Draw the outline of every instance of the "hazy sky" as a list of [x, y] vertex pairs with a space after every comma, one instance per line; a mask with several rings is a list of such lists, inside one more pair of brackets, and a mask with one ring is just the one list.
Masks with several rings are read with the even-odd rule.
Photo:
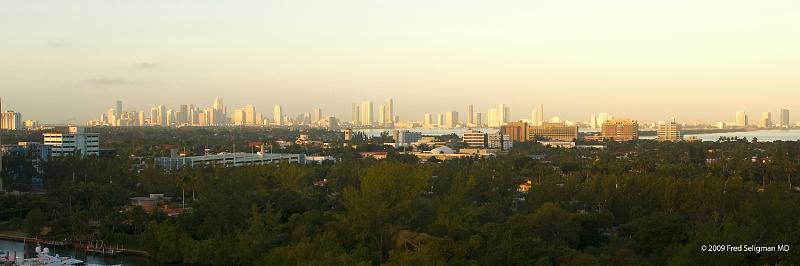
[[763, 111], [772, 111], [775, 117], [779, 107], [787, 107], [800, 117], [800, 0], [707, 1], [701, 0], [648, 1], [644, 0], [454, 1], [357, 1], [335, 0], [313, 1], [156, 1], [4, 0], [0, 9], [0, 92], [5, 108], [22, 112], [25, 119], [80, 123], [98, 116], [120, 98], [127, 109], [146, 109], [159, 103], [174, 108], [181, 103], [209, 106], [214, 96], [222, 96], [231, 110], [249, 103], [269, 117], [274, 104], [281, 104], [290, 115], [321, 107], [324, 113], [350, 120], [350, 103], [365, 100], [380, 102], [391, 96], [402, 119], [422, 120], [422, 113], [439, 113], [452, 109], [464, 113], [466, 103], [473, 103], [484, 115], [491, 104], [510, 104], [513, 118], [530, 118], [530, 110], [540, 103], [546, 104], [546, 117], [557, 116], [571, 120], [587, 120], [590, 113], [609, 112], [616, 116], [651, 121], [675, 116], [682, 122], [732, 120], [736, 110], [747, 110], [753, 120]]

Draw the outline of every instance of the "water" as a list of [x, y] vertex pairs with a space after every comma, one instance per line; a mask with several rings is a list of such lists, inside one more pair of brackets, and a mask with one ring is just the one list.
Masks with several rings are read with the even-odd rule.
[[[721, 137], [732, 137], [746, 138], [751, 141], [755, 136], [760, 142], [768, 142], [780, 140], [787, 141], [796, 141], [800, 140], [800, 129], [775, 129], [771, 130], [759, 130], [743, 132], [716, 133], [696, 134], [689, 134], [684, 137], [694, 136], [703, 141], [717, 141]], [[455, 133], [460, 136], [469, 129], [465, 128], [446, 129], [442, 128], [415, 128], [411, 129], [397, 129], [400, 130], [408, 130], [414, 132], [420, 132], [424, 135], [431, 135], [435, 136], [451, 134]], [[391, 132], [391, 129], [357, 129], [356, 132], [362, 132], [369, 136], [378, 136], [383, 132]], [[479, 128], [478, 130], [483, 132], [492, 133], [498, 132], [498, 128]], [[585, 133], [594, 132], [599, 132], [599, 129], [591, 129], [581, 128], [580, 131]], [[655, 139], [655, 135], [650, 136], [642, 136], [641, 139]], [[654, 129], [645, 129], [642, 131], [654, 131]]]
[[[84, 251], [77, 250], [70, 248], [48, 247], [51, 255], [70, 256], [70, 257], [85, 261], [86, 263], [110, 265], [122, 264], [120, 265], [146, 266], [167, 265], [165, 264], [159, 264], [150, 262], [148, 258], [133, 256], [123, 256], [119, 255], [115, 256], [99, 256], [89, 255]], [[24, 244], [20, 242], [5, 240], [0, 240], [0, 251], [15, 251], [18, 257], [23, 258], [24, 250], [28, 250], [29, 258], [33, 252], [34, 255], [35, 244], [31, 243]]]
[[769, 142], [781, 140], [784, 141], [796, 141], [800, 140], [800, 129], [776, 129], [772, 130], [761, 130], [742, 132], [719, 133], [701, 134], [686, 135], [686, 137], [695, 136], [704, 141], [717, 141], [721, 137], [727, 137], [734, 138], [732, 137], [746, 138], [751, 141], [755, 137], [760, 142]]

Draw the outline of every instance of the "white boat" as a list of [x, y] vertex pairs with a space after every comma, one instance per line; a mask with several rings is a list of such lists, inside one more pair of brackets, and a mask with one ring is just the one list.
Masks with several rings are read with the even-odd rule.
[[34, 258], [24, 259], [20, 265], [23, 266], [65, 266], [80, 265], [84, 264], [84, 261], [64, 256], [60, 256], [57, 254], [54, 256], [49, 255], [49, 249], [38, 246], [35, 249], [37, 256]]

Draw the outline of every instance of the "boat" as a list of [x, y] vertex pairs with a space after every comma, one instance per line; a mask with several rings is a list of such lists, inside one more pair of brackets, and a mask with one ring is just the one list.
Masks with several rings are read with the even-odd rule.
[[49, 255], [49, 249], [45, 247], [38, 246], [35, 248], [36, 256], [37, 257], [33, 258], [24, 259], [20, 265], [23, 266], [62, 266], [83, 265], [84, 261], [65, 256], [59, 256], [57, 253], [55, 256]]

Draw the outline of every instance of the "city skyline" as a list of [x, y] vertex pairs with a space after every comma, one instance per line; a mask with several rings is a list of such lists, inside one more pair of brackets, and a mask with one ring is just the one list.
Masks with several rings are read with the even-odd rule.
[[747, 110], [755, 121], [763, 110], [777, 114], [779, 109], [800, 110], [797, 101], [800, 78], [794, 73], [799, 67], [800, 23], [794, 16], [800, 5], [797, 1], [737, 1], [682, 1], [631, 3], [627, 1], [575, 2], [460, 1], [375, 3], [359, 1], [296, 3], [194, 2], [191, 6], [172, 1], [145, 5], [99, 1], [47, 2], [16, 1], [0, 9], [0, 29], [7, 36], [0, 46], [3, 96], [14, 110], [41, 121], [79, 123], [107, 108], [109, 101], [119, 99], [136, 109], [192, 103], [205, 106], [208, 97], [223, 96], [230, 107], [251, 104], [262, 110], [281, 104], [288, 113], [320, 107], [341, 118], [349, 117], [349, 103], [369, 99], [377, 105], [388, 96], [397, 102], [395, 113], [405, 118], [465, 109], [463, 104], [472, 103], [487, 119], [489, 106], [501, 102], [513, 108], [512, 119], [525, 118], [539, 102], [549, 106], [548, 112], [570, 120], [585, 120], [588, 114], [604, 112], [651, 121], [673, 116], [685, 121], [726, 121], [732, 110]]

